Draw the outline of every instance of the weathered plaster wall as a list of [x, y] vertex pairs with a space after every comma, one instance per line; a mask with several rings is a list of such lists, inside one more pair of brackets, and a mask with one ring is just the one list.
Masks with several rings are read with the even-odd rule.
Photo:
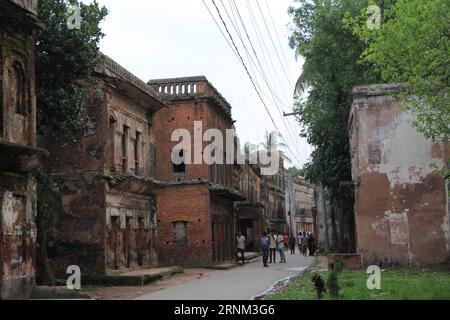
[[124, 192], [113, 191], [106, 194], [106, 225], [107, 229], [106, 244], [106, 265], [109, 270], [113, 270], [121, 268], [149, 268], [157, 265], [156, 246], [156, 223], [152, 214], [154, 205], [152, 197]]
[[103, 172], [105, 168], [105, 148], [107, 135], [106, 86], [104, 81], [94, 81], [87, 87], [86, 105], [93, 124], [91, 131], [78, 142], [69, 144], [64, 137], [54, 136], [47, 136], [46, 147], [50, 153], [48, 167], [60, 189], [61, 209], [57, 214], [54, 246], [49, 249], [49, 257], [56, 276], [66, 277], [66, 271], [69, 266], [76, 265], [81, 268], [82, 276], [105, 275], [105, 233], [106, 213], [105, 194], [106, 182], [103, 178]]
[[0, 225], [1, 227], [0, 238], [0, 299], [16, 299], [29, 298], [35, 283], [35, 256], [36, 228], [35, 224], [36, 202], [36, 184], [34, 176], [30, 174], [21, 176], [9, 175], [0, 175], [0, 210], [1, 218]]
[[433, 163], [440, 169], [445, 168], [445, 153], [447, 146], [433, 143], [425, 139], [412, 125], [415, 117], [411, 114], [402, 110], [397, 100], [389, 94], [395, 93], [398, 88], [394, 86], [384, 86], [380, 88], [372, 86], [354, 88], [355, 97], [351, 115], [351, 139], [353, 170], [353, 178], [357, 183], [355, 211], [357, 232], [357, 245], [365, 264], [400, 265], [417, 265], [438, 264], [446, 262], [449, 256], [448, 240], [449, 236], [446, 186], [443, 179], [437, 175], [431, 165]]
[[154, 221], [155, 205], [154, 189], [156, 184], [152, 179], [155, 173], [154, 134], [152, 123], [153, 112], [162, 104], [146, 90], [146, 85], [106, 56], [104, 65], [87, 85], [86, 105], [93, 123], [91, 131], [76, 143], [69, 143], [57, 137], [48, 137], [48, 147], [52, 153], [49, 165], [53, 175], [60, 185], [62, 210], [58, 215], [57, 233], [55, 245], [50, 254], [53, 265], [58, 275], [64, 275], [68, 266], [73, 265], [81, 266], [82, 275], [95, 277], [107, 274], [113, 270], [125, 270], [151, 267], [157, 265], [156, 244], [156, 225]]
[[[34, 169], [39, 165], [40, 157], [46, 151], [36, 149], [36, 108], [34, 63], [36, 18], [34, 13], [38, 1], [4, 1], [0, 3], [0, 11], [2, 16], [0, 20], [0, 299], [26, 299], [30, 297], [35, 283], [35, 267], [36, 233], [35, 217], [36, 213], [36, 183]], [[32, 11], [25, 13], [24, 9]]]

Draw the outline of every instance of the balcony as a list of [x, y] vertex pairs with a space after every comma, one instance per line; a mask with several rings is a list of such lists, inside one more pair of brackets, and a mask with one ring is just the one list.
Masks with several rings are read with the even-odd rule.
[[0, 138], [0, 172], [13, 172], [26, 173], [37, 169], [40, 165], [43, 158], [48, 156], [50, 154], [46, 150], [34, 147], [12, 143]]
[[12, 2], [23, 9], [24, 9], [36, 15], [37, 15], [38, 0], [9, 0]]

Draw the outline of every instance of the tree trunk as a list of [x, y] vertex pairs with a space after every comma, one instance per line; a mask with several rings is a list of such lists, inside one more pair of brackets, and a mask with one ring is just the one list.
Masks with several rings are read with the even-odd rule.
[[337, 230], [336, 219], [336, 210], [334, 206], [332, 206], [331, 209], [331, 217], [332, 236], [331, 251], [332, 251], [336, 252], [337, 248], [338, 240]]
[[38, 228], [37, 237], [37, 258], [36, 256], [37, 264], [37, 280], [38, 284], [46, 286], [55, 286], [56, 282], [52, 269], [49, 262], [48, 255], [48, 232], [47, 227], [45, 223], [38, 212], [37, 219], [37, 230]]

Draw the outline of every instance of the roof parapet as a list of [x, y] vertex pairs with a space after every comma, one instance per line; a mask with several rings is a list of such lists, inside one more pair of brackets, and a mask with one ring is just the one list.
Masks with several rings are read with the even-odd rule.
[[102, 53], [100, 53], [101, 58], [103, 59], [102, 63], [96, 70], [97, 73], [105, 76], [111, 79], [124, 83], [129, 87], [133, 87], [139, 91], [143, 94], [151, 98], [152, 102], [156, 105], [157, 109], [164, 108], [168, 106], [162, 101], [158, 97], [157, 93], [149, 86], [145, 82], [141, 80], [108, 56]]
[[150, 80], [147, 84], [153, 88], [159, 98], [160, 98], [164, 101], [170, 102], [191, 100], [195, 100], [205, 98], [213, 100], [216, 104], [227, 117], [232, 120], [231, 110], [232, 108], [228, 102], [214, 86], [209, 82], [205, 76], [195, 76], [191, 77], [185, 77]]
[[352, 95], [354, 99], [375, 96], [381, 96], [397, 94], [403, 90], [406, 86], [405, 84], [397, 83], [395, 84], [377, 84], [358, 86], [353, 87], [352, 91]]

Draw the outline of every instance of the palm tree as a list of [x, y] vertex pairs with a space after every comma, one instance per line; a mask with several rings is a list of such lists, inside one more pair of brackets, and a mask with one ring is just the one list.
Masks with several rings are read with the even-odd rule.
[[[260, 143], [260, 147], [270, 152], [271, 151], [284, 151], [281, 149], [286, 149], [288, 146], [284, 142], [280, 141], [281, 136], [282, 137], [280, 133], [276, 131], [268, 131], [268, 129], [265, 133], [264, 138], [264, 142]], [[284, 152], [283, 152], [282, 156], [288, 163], [292, 162], [290, 158], [286, 156]]]
[[246, 156], [256, 151], [258, 147], [258, 145], [253, 144], [249, 142], [246, 142], [244, 146], [244, 151]]

